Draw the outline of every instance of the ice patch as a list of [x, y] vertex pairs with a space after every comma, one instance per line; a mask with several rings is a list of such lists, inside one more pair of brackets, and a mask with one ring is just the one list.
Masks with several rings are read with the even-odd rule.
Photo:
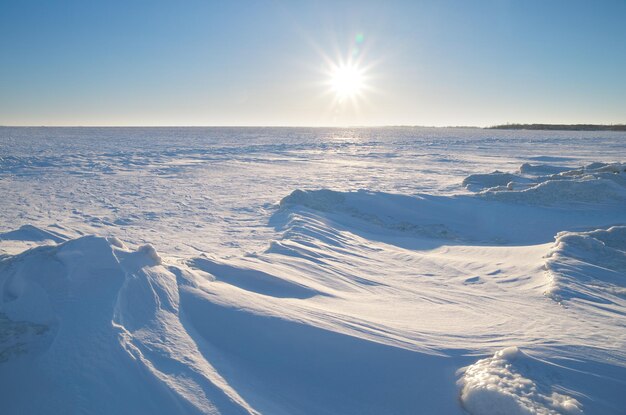
[[495, 353], [493, 357], [480, 360], [465, 369], [459, 383], [462, 388], [461, 395], [462, 404], [471, 415], [536, 415], [582, 414], [582, 406], [576, 399], [565, 394], [554, 391], [554, 386], [549, 382], [550, 376], [542, 366], [541, 362], [527, 355], [516, 347], [509, 347]]

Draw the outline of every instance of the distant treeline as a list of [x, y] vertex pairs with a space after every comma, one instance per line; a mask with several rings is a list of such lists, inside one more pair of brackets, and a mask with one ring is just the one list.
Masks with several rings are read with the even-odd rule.
[[626, 124], [598, 125], [600, 124], [505, 124], [501, 125], [497, 125], [488, 127], [486, 128], [493, 129], [520, 130], [555, 130], [578, 131], [626, 131]]

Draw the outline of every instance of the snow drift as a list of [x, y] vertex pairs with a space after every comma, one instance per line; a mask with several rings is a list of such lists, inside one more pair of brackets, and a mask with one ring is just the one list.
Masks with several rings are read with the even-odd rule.
[[587, 232], [562, 232], [557, 235], [554, 246], [547, 256], [546, 265], [552, 284], [547, 293], [557, 301], [564, 301], [576, 298], [601, 305], [619, 305], [621, 310], [626, 304], [626, 226], [616, 226], [606, 229], [599, 229]]
[[187, 265], [166, 262], [150, 244], [131, 251], [118, 239], [87, 236], [50, 246], [37, 247], [0, 260], [0, 388], [12, 398], [2, 405], [8, 413], [126, 413], [185, 414], [291, 413], [352, 414], [391, 412], [409, 415], [422, 408], [430, 412], [458, 413], [453, 379], [456, 363], [442, 356], [425, 354], [368, 339], [356, 329], [340, 330], [324, 327], [324, 320], [298, 310], [305, 305], [297, 302], [322, 294], [304, 283], [296, 284], [271, 274], [201, 258], [191, 259]]
[[[608, 179], [604, 181], [584, 180], [574, 182], [565, 180], [545, 182], [525, 191], [496, 191], [492, 190], [474, 195], [438, 196], [420, 194], [415, 196], [409, 196], [361, 190], [354, 192], [340, 192], [327, 189], [313, 190], [296, 190], [280, 201], [280, 207], [285, 211], [289, 211], [289, 207], [298, 206], [321, 213], [325, 218], [344, 224], [353, 232], [359, 232], [370, 239], [382, 234], [427, 239], [441, 244], [476, 243], [506, 245], [511, 244], [533, 244], [550, 242], [556, 233], [565, 230], [574, 230], [592, 226], [607, 226], [626, 220], [626, 213], [621, 203], [606, 203], [610, 201], [626, 200], [626, 179], [618, 178], [624, 181], [623, 185]], [[583, 208], [574, 208], [573, 202], [586, 202]], [[532, 205], [540, 199], [540, 206]]]

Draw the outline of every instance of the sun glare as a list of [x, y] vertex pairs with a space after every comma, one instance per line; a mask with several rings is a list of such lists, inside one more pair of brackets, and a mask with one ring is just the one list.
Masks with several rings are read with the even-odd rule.
[[334, 67], [331, 72], [330, 84], [332, 89], [340, 100], [349, 99], [353, 99], [361, 93], [364, 87], [364, 80], [363, 71], [353, 64], [343, 64]]

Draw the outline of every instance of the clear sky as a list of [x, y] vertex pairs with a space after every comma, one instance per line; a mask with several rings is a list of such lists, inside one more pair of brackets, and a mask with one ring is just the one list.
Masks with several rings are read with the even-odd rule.
[[62, 1], [0, 0], [0, 125], [484, 125], [511, 122], [593, 123], [626, 123], [626, 0], [606, 1], [579, 0], [389, 1], [196, 1], [152, 0]]

